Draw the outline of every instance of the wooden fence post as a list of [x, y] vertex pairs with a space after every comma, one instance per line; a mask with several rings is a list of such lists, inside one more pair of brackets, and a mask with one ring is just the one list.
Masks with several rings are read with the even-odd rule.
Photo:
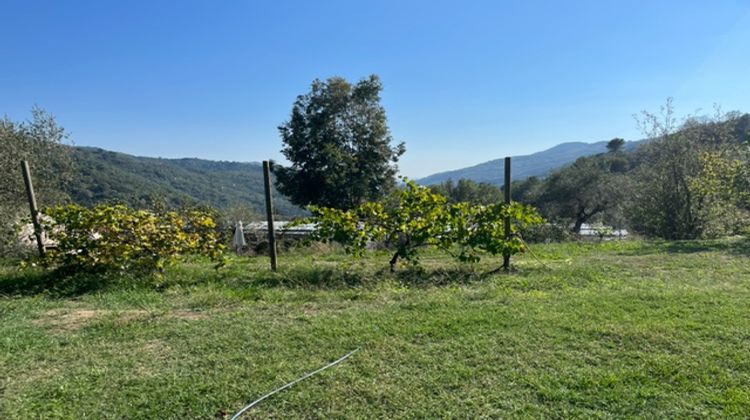
[[[511, 157], [505, 157], [504, 162], [504, 200], [506, 205], [510, 205], [511, 201]], [[505, 239], [509, 240], [511, 236], [511, 221], [509, 215], [505, 217], [504, 223]], [[507, 272], [510, 268], [510, 253], [504, 253], [503, 258], [503, 269]]]
[[43, 242], [42, 229], [39, 219], [39, 215], [29, 167], [27, 160], [22, 160], [21, 165], [22, 173], [26, 189], [27, 196], [29, 203], [31, 216], [34, 229], [34, 234], [36, 238], [39, 254], [41, 258], [44, 258], [46, 250]]
[[277, 271], [277, 252], [273, 216], [273, 206], [270, 176], [270, 165], [269, 161], [263, 161], [264, 184], [266, 209], [269, 246], [269, 251], [271, 262], [271, 267], [273, 271]]

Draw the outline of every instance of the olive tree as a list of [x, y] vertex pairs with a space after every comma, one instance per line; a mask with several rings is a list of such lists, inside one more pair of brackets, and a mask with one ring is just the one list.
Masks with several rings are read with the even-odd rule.
[[[571, 165], [554, 172], [545, 180], [541, 188], [542, 192], [534, 199], [547, 217], [554, 220], [561, 220], [572, 223], [572, 232], [579, 233], [582, 225], [597, 217], [606, 219], [615, 220], [628, 196], [631, 184], [620, 164], [620, 157], [608, 155], [604, 155], [579, 158]], [[617, 166], [612, 162], [618, 162]]]
[[32, 170], [32, 177], [40, 206], [52, 205], [64, 201], [67, 197], [65, 190], [73, 175], [73, 164], [69, 147], [65, 145], [68, 137], [64, 129], [56, 122], [55, 118], [40, 108], [33, 108], [31, 121], [15, 122], [6, 117], [0, 120], [0, 253], [5, 254], [13, 249], [15, 231], [14, 226], [24, 212], [28, 210], [20, 166], [20, 160], [28, 160]]

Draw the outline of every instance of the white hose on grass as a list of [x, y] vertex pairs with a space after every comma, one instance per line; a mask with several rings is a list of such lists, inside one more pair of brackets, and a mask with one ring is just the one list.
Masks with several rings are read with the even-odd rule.
[[357, 348], [337, 360], [326, 365], [315, 371], [308, 373], [301, 377], [289, 383], [266, 394], [246, 406], [232, 417], [231, 420], [235, 420], [251, 408], [266, 399], [279, 392], [289, 388], [299, 382], [325, 370], [340, 363], [361, 349]]

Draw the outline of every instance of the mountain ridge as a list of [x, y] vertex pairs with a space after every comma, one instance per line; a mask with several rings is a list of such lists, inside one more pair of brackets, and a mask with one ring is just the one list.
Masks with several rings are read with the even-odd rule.
[[[548, 149], [527, 155], [513, 156], [511, 176], [513, 180], [522, 180], [533, 176], [544, 177], [554, 170], [572, 163], [580, 157], [594, 155], [606, 152], [607, 140], [592, 143], [580, 142], [567, 142], [556, 145]], [[504, 181], [504, 158], [498, 158], [471, 166], [437, 173], [419, 179], [415, 182], [424, 185], [435, 185], [450, 180], [469, 179], [476, 182], [483, 182], [497, 185], [501, 185]], [[627, 141], [624, 147], [627, 151], [634, 149], [645, 140]]]

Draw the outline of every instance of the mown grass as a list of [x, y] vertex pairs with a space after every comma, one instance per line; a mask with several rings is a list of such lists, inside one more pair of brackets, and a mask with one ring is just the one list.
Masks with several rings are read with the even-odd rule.
[[269, 272], [265, 258], [234, 258], [226, 269], [217, 272], [198, 259], [176, 266], [161, 280], [83, 276], [63, 279], [38, 271], [20, 272], [6, 264], [0, 274], [0, 418], [222, 418], [259, 396], [358, 347], [362, 350], [346, 361], [260, 404], [248, 413], [249, 418], [614, 417], [749, 417], [750, 409], [750, 245], [745, 239], [692, 242], [624, 242], [534, 245], [533, 250], [544, 265], [528, 254], [516, 258], [513, 274], [491, 273], [500, 262], [488, 260], [477, 266], [460, 266], [438, 252], [424, 256], [424, 270], [403, 270], [395, 275], [389, 274], [385, 253], [354, 262], [342, 254], [300, 252], [282, 255], [280, 272]]

